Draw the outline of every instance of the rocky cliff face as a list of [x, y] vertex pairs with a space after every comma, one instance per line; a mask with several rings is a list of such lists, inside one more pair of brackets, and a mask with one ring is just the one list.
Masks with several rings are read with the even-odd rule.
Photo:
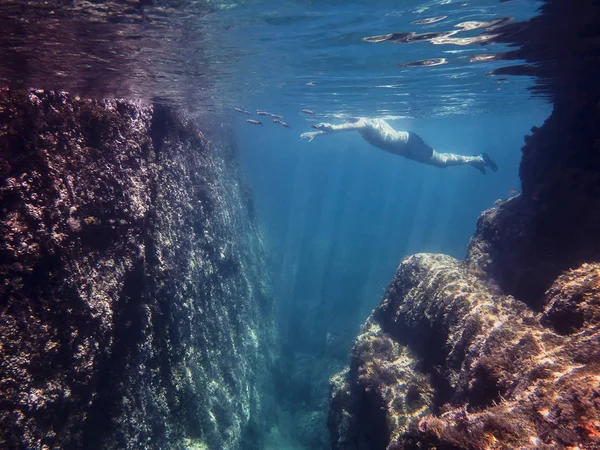
[[42, 91], [20, 94], [0, 90], [0, 270], [2, 274], [0, 332], [0, 445], [4, 448], [258, 448], [257, 426], [262, 414], [265, 371], [269, 364], [273, 314], [263, 267], [261, 242], [252, 217], [251, 202], [243, 186], [229, 144], [209, 143], [196, 126], [166, 110], [128, 101], [96, 101], [75, 99], [64, 93]]
[[526, 138], [520, 172], [523, 193], [481, 214], [465, 262], [442, 255], [415, 255], [403, 261], [382, 302], [363, 327], [355, 343], [349, 368], [331, 379], [329, 426], [334, 448], [347, 450], [408, 449], [600, 449], [600, 232], [600, 94], [597, 83], [598, 63], [590, 49], [596, 47], [598, 2], [584, 1], [579, 9], [561, 0], [548, 0], [543, 8], [543, 15], [527, 24], [512, 25], [507, 36], [523, 46], [518, 55], [537, 65], [551, 90], [555, 109], [545, 124]]
[[546, 0], [540, 8], [542, 14], [526, 22], [509, 24], [500, 32], [501, 40], [517, 48], [514, 58], [527, 61], [527, 65], [508, 67], [506, 73], [520, 73], [519, 68], [529, 69], [537, 76], [538, 90], [546, 91], [554, 103], [554, 111], [542, 127], [533, 129], [531, 135], [526, 137], [520, 169], [522, 195], [483, 214], [479, 219], [477, 232], [470, 243], [468, 262], [481, 268], [506, 292], [516, 296], [538, 311], [543, 307], [544, 292], [564, 270], [577, 268], [581, 263], [600, 260], [600, 242], [597, 231], [600, 225], [600, 139], [598, 128], [600, 117], [600, 87], [597, 81], [600, 76], [600, 65], [597, 57], [598, 39], [597, 35], [600, 6], [595, 0], [582, 0], [575, 9], [570, 2], [563, 0]]

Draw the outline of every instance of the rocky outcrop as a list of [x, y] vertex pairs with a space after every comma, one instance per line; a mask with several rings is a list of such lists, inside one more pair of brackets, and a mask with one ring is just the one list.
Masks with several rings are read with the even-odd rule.
[[330, 423], [335, 448], [346, 449], [441, 448], [461, 449], [528, 448], [596, 448], [600, 443], [600, 392], [598, 381], [600, 370], [600, 264], [587, 264], [560, 277], [547, 293], [547, 307], [543, 314], [535, 314], [523, 303], [486, 284], [463, 263], [444, 255], [418, 254], [403, 261], [381, 304], [363, 327], [356, 341], [349, 371], [332, 378]]
[[3, 281], [0, 285], [0, 447], [5, 448], [208, 448], [213, 449], [260, 448], [258, 432], [273, 323], [272, 307], [264, 274], [261, 244], [251, 214], [251, 199], [247, 197], [229, 144], [209, 143], [196, 126], [166, 109], [133, 102], [80, 100], [62, 92], [13, 93], [0, 90], [0, 237], [0, 269]]

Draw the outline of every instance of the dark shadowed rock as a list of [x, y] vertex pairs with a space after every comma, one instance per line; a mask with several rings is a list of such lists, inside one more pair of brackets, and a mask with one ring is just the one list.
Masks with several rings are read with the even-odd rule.
[[542, 316], [542, 323], [552, 327], [559, 333], [567, 335], [580, 332], [591, 326], [596, 327], [600, 326], [600, 272], [597, 266], [585, 264], [576, 270], [570, 271], [561, 276], [546, 293], [548, 304]]
[[541, 128], [534, 128], [532, 135], [526, 138], [520, 171], [523, 190], [521, 194], [483, 213], [477, 222], [477, 230], [470, 243], [467, 259], [470, 264], [481, 269], [506, 292], [516, 296], [538, 311], [543, 308], [543, 293], [563, 271], [575, 268], [586, 262], [600, 260], [600, 145], [597, 125], [600, 120], [600, 105], [597, 101], [599, 97], [588, 94], [578, 93], [578, 101], [573, 97], [557, 100], [552, 114]]
[[516, 58], [525, 60], [538, 71], [538, 83], [550, 92], [555, 106], [552, 113], [541, 128], [534, 127], [530, 136], [526, 136], [520, 168], [522, 194], [483, 214], [478, 221], [477, 230], [470, 244], [468, 262], [482, 269], [499, 284], [505, 292], [514, 295], [537, 310], [541, 309], [544, 292], [563, 271], [575, 268], [586, 262], [600, 261], [600, 137], [598, 129], [600, 118], [600, 86], [597, 81], [600, 75], [600, 65], [597, 57], [600, 4], [594, 0], [581, 0], [576, 8], [566, 0], [547, 0], [541, 8], [542, 14], [526, 22], [506, 25], [501, 34], [502, 40], [521, 47]]
[[250, 214], [235, 160], [224, 143], [209, 143], [197, 127], [168, 110], [126, 101], [95, 101], [75, 99], [65, 93], [37, 91], [18, 95], [4, 90], [0, 92], [0, 270], [3, 281], [0, 285], [0, 445], [4, 448], [208, 448], [213, 449], [260, 448], [258, 430], [263, 404], [264, 369], [268, 367], [273, 318], [258, 234]]

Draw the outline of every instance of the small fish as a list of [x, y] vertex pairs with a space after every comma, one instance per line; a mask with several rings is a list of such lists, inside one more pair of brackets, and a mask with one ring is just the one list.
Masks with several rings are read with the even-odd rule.
[[285, 127], [288, 128], [290, 128], [289, 125], [282, 121], [278, 119], [273, 119], [273, 122], [276, 123], [280, 124]]
[[236, 111], [243, 114], [244, 112], [242, 109], [238, 108], [234, 108], [235, 110]]
[[519, 191], [515, 189], [509, 189], [508, 192], [509, 194], [514, 196], [515, 195], [519, 194], [520, 191]]
[[261, 110], [256, 110], [256, 114], [260, 116], [260, 115], [264, 116], [268, 116], [271, 115], [271, 114], [265, 111]]
[[305, 109], [303, 109], [300, 111], [306, 114], [312, 115], [316, 113], [315, 112], [311, 110]]
[[276, 119], [282, 119], [283, 117], [284, 116], [274, 114], [270, 114], [270, 116]]
[[234, 110], [240, 113], [247, 115], [252, 115], [252, 113], [248, 111], [245, 111], [239, 108], [234, 108]]
[[310, 127], [314, 129], [318, 130], [320, 129], [318, 125], [312, 124], [310, 124]]
[[262, 122], [256, 120], [250, 119], [248, 119], [245, 121], [251, 124], [257, 125], [261, 125], [261, 126], [263, 125]]

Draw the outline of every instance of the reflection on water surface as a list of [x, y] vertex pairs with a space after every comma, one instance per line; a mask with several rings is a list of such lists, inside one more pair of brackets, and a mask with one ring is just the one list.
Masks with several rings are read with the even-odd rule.
[[[473, 114], [493, 108], [517, 109], [532, 82], [528, 77], [511, 77], [507, 83], [491, 75], [504, 73], [506, 67], [525, 62], [526, 57], [507, 44], [520, 23], [536, 15], [541, 2], [531, 1], [506, 2], [479, 0], [473, 2], [433, 1], [405, 1], [401, 6], [391, 1], [318, 2], [285, 0], [278, 2], [257, 1], [219, 2], [184, 0], [67, 2], [57, 0], [45, 2], [0, 1], [0, 52], [0, 82], [11, 86], [70, 90], [80, 95], [104, 97], [109, 96], [140, 98], [179, 106], [194, 112], [219, 111], [243, 104], [244, 98], [262, 92], [279, 97], [283, 106], [316, 107], [325, 115], [416, 116], [447, 114]], [[524, 68], [523, 75], [537, 75], [534, 71]]]

